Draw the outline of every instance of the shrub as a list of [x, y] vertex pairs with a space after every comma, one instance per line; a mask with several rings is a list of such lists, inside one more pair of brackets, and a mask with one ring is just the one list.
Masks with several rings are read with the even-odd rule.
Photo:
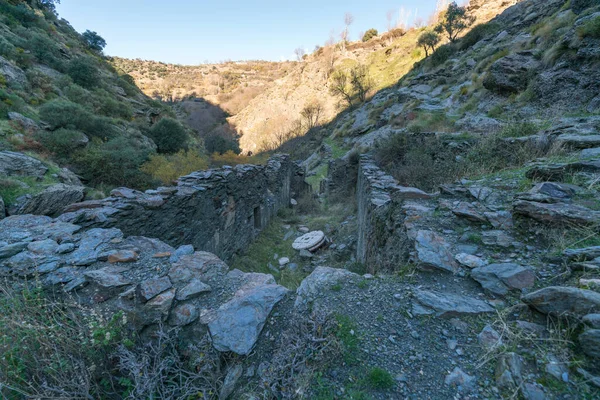
[[476, 43], [485, 38], [496, 33], [500, 30], [500, 25], [496, 23], [488, 23], [484, 24], [480, 24], [474, 27], [460, 40], [459, 45], [459, 50], [465, 50], [476, 44]]
[[40, 118], [49, 124], [52, 129], [62, 128], [77, 129], [82, 131], [90, 135], [105, 139], [113, 137], [117, 134], [116, 127], [111, 124], [111, 120], [105, 117], [98, 117], [89, 112], [79, 105], [68, 101], [58, 99], [47, 103], [40, 107], [39, 112]]
[[219, 135], [210, 135], [205, 138], [204, 142], [206, 150], [210, 154], [216, 153], [223, 154], [230, 151], [236, 154], [240, 154], [240, 150], [238, 142], [234, 140], [227, 139]]
[[139, 169], [142, 164], [147, 160], [150, 150], [142, 147], [132, 139], [124, 137], [118, 137], [101, 144], [96, 143], [83, 150], [78, 151], [74, 157], [76, 169], [93, 187], [102, 184], [131, 187], [142, 189], [152, 186], [151, 177]]
[[83, 310], [81, 306], [74, 301], [66, 303], [54, 299], [44, 292], [38, 286], [18, 291], [4, 284], [0, 289], [0, 365], [0, 397], [8, 399], [33, 398], [105, 398], [106, 393], [101, 393], [102, 389], [100, 378], [114, 380], [110, 385], [115, 389], [120, 388], [117, 380], [108, 373], [111, 369], [111, 354], [118, 343], [133, 343], [128, 332], [124, 327], [125, 322], [122, 312], [105, 319], [100, 314]]
[[578, 28], [577, 32], [580, 37], [585, 37], [600, 38], [600, 16], [596, 16], [598, 17], [592, 18], [585, 22], [582, 26]]
[[195, 171], [202, 170], [208, 168], [208, 161], [202, 155], [195, 151], [191, 150], [186, 151], [182, 150], [177, 153], [172, 155], [152, 155], [149, 160], [140, 167], [141, 171], [146, 173], [166, 185], [170, 185], [175, 180], [180, 177]]
[[448, 44], [441, 46], [433, 53], [429, 59], [432, 65], [432, 66], [436, 67], [446, 62], [451, 56], [455, 54], [457, 48], [453, 44], [449, 43]]
[[80, 131], [61, 128], [53, 132], [45, 132], [41, 134], [39, 139], [46, 148], [61, 157], [69, 157], [77, 149], [87, 144], [87, 137]]
[[373, 388], [378, 389], [391, 389], [394, 385], [394, 379], [391, 374], [387, 371], [379, 367], [375, 367], [368, 372], [367, 379], [368, 384]]
[[64, 70], [64, 61], [56, 56], [60, 54], [58, 45], [46, 35], [42, 33], [33, 32], [30, 38], [27, 42], [27, 47], [40, 63], [49, 65], [51, 67], [60, 71]]
[[366, 42], [377, 36], [378, 36], [378, 31], [375, 29], [370, 29], [366, 31], [362, 38], [362, 42]]
[[132, 118], [133, 114], [133, 111], [130, 105], [127, 103], [117, 101], [112, 95], [103, 89], [99, 89], [94, 92], [95, 97], [94, 99], [97, 104], [96, 107], [96, 111], [106, 116], [111, 117], [120, 118], [128, 120]]
[[68, 75], [72, 78], [74, 82], [85, 88], [90, 89], [99, 85], [100, 81], [100, 77], [98, 67], [93, 59], [89, 57], [80, 57], [70, 62], [68, 69]]
[[153, 125], [149, 132], [149, 134], [157, 146], [160, 153], [174, 153], [186, 148], [188, 139], [188, 136], [183, 126], [177, 121], [171, 118], [162, 118], [159, 122]]

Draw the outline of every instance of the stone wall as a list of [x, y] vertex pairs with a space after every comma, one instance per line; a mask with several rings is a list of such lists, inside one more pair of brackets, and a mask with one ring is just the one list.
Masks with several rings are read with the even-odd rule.
[[127, 236], [133, 235], [157, 238], [173, 246], [192, 244], [196, 250], [208, 251], [227, 261], [237, 252], [245, 250], [258, 233], [281, 208], [289, 206], [291, 198], [306, 190], [303, 170], [286, 155], [275, 155], [264, 166], [246, 165], [196, 172], [179, 178], [175, 187], [162, 187], [144, 192], [123, 188], [112, 190], [111, 197], [98, 201], [90, 201], [74, 204], [66, 209], [66, 213], [60, 216], [60, 220], [75, 223], [88, 228], [118, 228]]
[[410, 220], [413, 207], [406, 201], [417, 200], [428, 200], [431, 196], [421, 190], [402, 186], [392, 177], [380, 169], [368, 155], [362, 155], [360, 159], [356, 191], [358, 215], [357, 261], [366, 265], [370, 272], [397, 269], [407, 261], [413, 248], [412, 234], [407, 228], [410, 224]]

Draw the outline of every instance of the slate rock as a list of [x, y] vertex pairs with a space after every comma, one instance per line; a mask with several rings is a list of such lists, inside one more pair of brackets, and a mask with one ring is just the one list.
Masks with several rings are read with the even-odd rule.
[[99, 256], [110, 246], [113, 241], [119, 240], [123, 237], [123, 233], [119, 230], [114, 228], [108, 229], [95, 228], [83, 233], [79, 245], [78, 249], [69, 255], [68, 260], [72, 265], [81, 266], [90, 265], [97, 261]]
[[0, 151], [0, 175], [5, 175], [11, 177], [33, 177], [40, 179], [45, 175], [48, 169], [42, 162], [34, 158], [21, 153], [8, 151]]
[[108, 263], [127, 263], [134, 262], [138, 260], [139, 256], [135, 251], [129, 250], [120, 250], [114, 253], [113, 253], [108, 256]]
[[192, 304], [182, 304], [174, 307], [170, 314], [169, 320], [169, 324], [173, 326], [185, 326], [190, 324], [196, 320], [199, 315], [197, 307]]
[[27, 248], [29, 244], [28, 242], [18, 242], [16, 243], [10, 244], [0, 247], [0, 259], [10, 258], [11, 257], [16, 255]]
[[190, 255], [181, 256], [179, 260], [173, 264], [169, 272], [169, 277], [173, 283], [187, 283], [192, 279], [196, 278], [206, 282], [227, 272], [229, 268], [226, 264], [215, 255], [211, 253], [200, 251]]
[[476, 256], [469, 254], [464, 253], [460, 253], [455, 256], [455, 259], [458, 263], [471, 269], [486, 266], [487, 262], [480, 258]]
[[286, 294], [289, 290], [279, 285], [272, 284], [257, 286], [247, 290], [243, 289], [238, 290], [232, 299], [220, 306], [215, 313], [215, 317], [208, 325], [215, 349], [221, 352], [226, 352], [230, 351], [240, 355], [248, 355], [253, 348], [272, 309]]
[[166, 321], [169, 315], [175, 296], [176, 289], [173, 288], [157, 295], [145, 304], [141, 312], [137, 313], [142, 325], [148, 325], [154, 323], [158, 323]]
[[596, 329], [600, 329], [600, 314], [589, 314], [585, 316], [584, 316], [582, 320], [584, 323], [592, 328]]
[[354, 278], [358, 278], [360, 277], [356, 274], [344, 269], [336, 269], [328, 267], [323, 267], [319, 266], [311, 274], [302, 281], [296, 292], [297, 296], [294, 307], [297, 308], [305, 308], [316, 299], [316, 297], [328, 290], [334, 285], [339, 283], [348, 281]]
[[515, 214], [521, 215], [535, 220], [539, 222], [545, 223], [556, 226], [586, 226], [595, 225], [600, 223], [600, 211], [595, 211], [579, 205], [562, 203], [550, 204], [521, 200], [517, 200], [513, 205]]
[[1, 195], [0, 197], [0, 220], [5, 218], [6, 216], [6, 210], [4, 201]]
[[164, 292], [172, 287], [172, 284], [168, 276], [164, 276], [159, 278], [149, 279], [142, 282], [138, 285], [136, 289], [136, 293], [142, 301], [146, 302], [153, 298], [159, 294]]
[[426, 269], [438, 269], [451, 272], [455, 272], [457, 268], [457, 265], [449, 249], [449, 245], [444, 238], [434, 232], [425, 230], [419, 230], [415, 238], [415, 247], [417, 254], [417, 260], [419, 264]]
[[582, 350], [586, 355], [592, 358], [600, 359], [600, 329], [589, 329], [579, 335], [578, 340]]
[[182, 301], [188, 300], [198, 296], [203, 293], [206, 293], [212, 290], [210, 286], [204, 283], [198, 279], [192, 279], [188, 284], [179, 290], [177, 292], [176, 296], [177, 300]]
[[456, 386], [466, 392], [470, 391], [474, 389], [476, 385], [476, 378], [467, 374], [459, 368], [455, 367], [453, 371], [445, 377], [444, 381], [446, 385], [451, 386]]
[[110, 289], [125, 286], [131, 284], [131, 281], [123, 277], [117, 270], [113, 270], [109, 268], [104, 268], [98, 270], [88, 271], [84, 272], [84, 276], [91, 282], [93, 282], [104, 288]]
[[503, 344], [502, 342], [501, 335], [490, 325], [486, 325], [483, 329], [478, 335], [478, 342], [481, 346], [487, 350], [495, 349]]
[[56, 216], [62, 213], [65, 208], [69, 205], [83, 200], [84, 196], [84, 188], [80, 186], [73, 186], [60, 183], [51, 186], [30, 198], [16, 210], [15, 214], [28, 214], [41, 215]]
[[510, 263], [504, 263], [500, 264], [492, 264], [471, 270], [471, 277], [482, 285], [483, 288], [497, 295], [506, 295], [509, 290], [515, 289], [519, 290], [532, 287], [535, 282], [535, 274], [533, 269], [516, 264]]
[[243, 368], [241, 364], [237, 364], [231, 367], [230, 367], [228, 371], [220, 391], [219, 396], [219, 400], [227, 400], [231, 395], [235, 389], [238, 381], [242, 375], [243, 371]]
[[494, 312], [494, 308], [485, 302], [471, 297], [450, 293], [444, 293], [421, 290], [418, 289], [413, 292], [414, 299], [413, 304], [413, 314], [422, 315], [434, 314], [439, 317], [449, 317], [465, 315], [478, 315], [484, 313]]
[[509, 353], [501, 354], [498, 359], [495, 370], [496, 385], [501, 389], [506, 390], [513, 390], [521, 385], [523, 379], [522, 375], [523, 365], [523, 359], [516, 353], [511, 352]]
[[51, 239], [44, 239], [46, 240], [37, 241], [29, 243], [27, 247], [28, 251], [29, 251], [35, 254], [43, 255], [47, 255], [54, 254], [58, 248], [58, 243]]
[[588, 314], [600, 312], [600, 293], [588, 290], [569, 287], [554, 286], [545, 288], [525, 295], [521, 299], [524, 303], [532, 307], [545, 314], [549, 314], [557, 316], [571, 316], [582, 317]]
[[186, 255], [190, 255], [194, 254], [194, 247], [191, 245], [183, 245], [179, 247], [172, 253], [172, 254], [170, 258], [170, 262], [173, 263], [177, 262], [182, 256]]

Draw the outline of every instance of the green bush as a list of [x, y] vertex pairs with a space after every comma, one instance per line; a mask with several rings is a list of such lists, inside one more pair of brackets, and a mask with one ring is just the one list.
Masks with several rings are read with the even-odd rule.
[[500, 30], [500, 25], [496, 23], [488, 23], [484, 24], [480, 24], [474, 27], [460, 40], [458, 45], [460, 51], [465, 50], [469, 48], [474, 45], [481, 40], [496, 33]]
[[96, 107], [96, 111], [104, 115], [109, 117], [120, 118], [128, 120], [132, 118], [133, 114], [133, 110], [129, 104], [117, 101], [113, 95], [102, 89], [94, 91], [94, 99], [97, 104]]
[[429, 59], [432, 66], [436, 67], [444, 63], [452, 56], [456, 53], [456, 48], [453, 44], [449, 43], [437, 48], [433, 53]]
[[117, 137], [105, 143], [94, 143], [84, 150], [79, 151], [74, 155], [75, 169], [92, 186], [106, 185], [123, 186], [144, 189], [152, 186], [153, 182], [150, 176], [138, 169], [148, 158], [150, 151], [146, 148], [142, 148], [132, 140], [125, 137]]
[[27, 27], [35, 25], [39, 18], [31, 9], [24, 4], [12, 5], [4, 1], [0, 2], [0, 14], [6, 16], [8, 20], [8, 25], [13, 25], [21, 24]]
[[61, 157], [68, 157], [72, 155], [74, 151], [83, 146], [87, 143], [87, 138], [84, 133], [74, 130], [62, 128], [52, 132], [45, 132], [40, 135], [39, 139], [44, 146], [57, 155]]
[[74, 82], [85, 88], [90, 89], [100, 85], [100, 76], [98, 66], [95, 61], [95, 60], [90, 57], [80, 57], [70, 62], [68, 69], [68, 75], [72, 78]]
[[156, 144], [160, 153], [175, 153], [186, 148], [187, 142], [189, 138], [183, 126], [177, 121], [171, 118], [163, 118], [151, 128], [149, 132], [149, 136]]
[[577, 32], [580, 37], [600, 38], [600, 16], [595, 17], [585, 22], [582, 26], [578, 28]]
[[211, 135], [205, 138], [205, 148], [209, 154], [217, 153], [219, 154], [223, 154], [229, 151], [233, 151], [235, 154], [239, 154], [241, 150], [237, 141], [227, 139], [222, 137], [218, 135]]
[[387, 371], [378, 367], [376, 367], [371, 369], [368, 373], [367, 377], [367, 381], [370, 386], [375, 389], [391, 389], [394, 385], [394, 379], [391, 374]]
[[58, 45], [46, 35], [42, 33], [33, 32], [30, 38], [27, 42], [27, 47], [39, 62], [60, 71], [64, 71], [64, 62], [60, 57], [60, 53]]
[[105, 117], [98, 117], [86, 110], [81, 106], [72, 102], [60, 99], [56, 99], [43, 105], [39, 110], [39, 114], [41, 119], [49, 124], [52, 129], [64, 128], [80, 130], [87, 134], [101, 138], [106, 139], [114, 137], [117, 133], [116, 127], [112, 124], [110, 119]]
[[362, 42], [366, 42], [377, 36], [378, 36], [378, 31], [375, 29], [370, 29], [366, 31], [362, 38]]

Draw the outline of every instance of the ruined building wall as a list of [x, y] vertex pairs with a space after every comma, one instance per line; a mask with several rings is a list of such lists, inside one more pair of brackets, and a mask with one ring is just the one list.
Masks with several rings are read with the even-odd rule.
[[237, 252], [246, 249], [258, 233], [281, 208], [289, 206], [291, 198], [307, 190], [303, 170], [286, 155], [275, 155], [264, 166], [246, 165], [196, 172], [180, 178], [174, 187], [162, 187], [144, 192], [123, 188], [113, 190], [109, 198], [97, 201], [89, 201], [72, 205], [59, 218], [66, 222], [71, 222], [87, 227], [118, 228], [127, 236], [135, 235], [157, 238], [173, 246], [192, 244], [196, 249], [211, 252], [228, 261]]

